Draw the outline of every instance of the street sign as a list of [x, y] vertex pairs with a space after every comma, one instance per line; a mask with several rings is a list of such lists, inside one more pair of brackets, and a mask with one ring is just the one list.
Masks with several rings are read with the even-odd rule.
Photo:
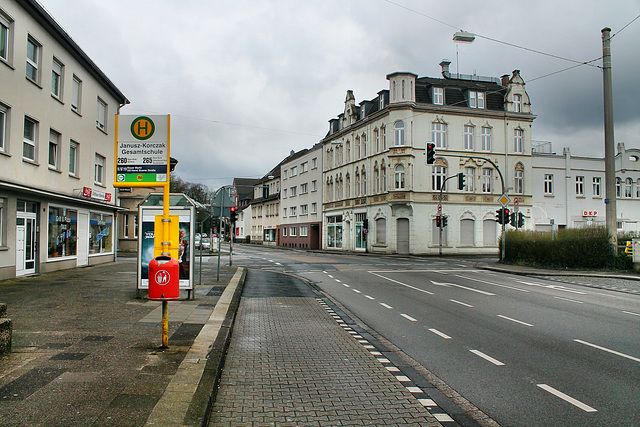
[[503, 207], [507, 207], [510, 201], [510, 200], [504, 193], [499, 199], [499, 201], [502, 206]]
[[115, 181], [113, 186], [120, 187], [143, 186], [148, 187], [165, 186], [169, 179], [168, 170], [170, 152], [169, 115], [152, 115], [148, 116], [116, 115]]
[[437, 209], [438, 213], [441, 213], [442, 211], [442, 204], [438, 204]]

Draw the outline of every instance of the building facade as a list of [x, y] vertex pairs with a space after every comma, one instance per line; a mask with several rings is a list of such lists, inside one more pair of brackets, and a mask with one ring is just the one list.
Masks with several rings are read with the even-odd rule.
[[277, 241], [279, 226], [280, 192], [280, 164], [258, 181], [254, 187], [254, 197], [250, 204], [251, 222], [251, 242], [273, 246], [277, 246]]
[[[533, 198], [532, 221], [536, 230], [548, 231], [565, 228], [580, 228], [593, 225], [606, 226], [605, 203], [605, 162], [603, 158], [573, 156], [568, 148], [564, 148], [562, 154], [534, 152], [533, 159]], [[640, 149], [626, 149], [625, 143], [618, 143], [615, 161], [617, 230], [621, 233], [640, 233]]]
[[[452, 253], [496, 253], [499, 234], [496, 215], [503, 193], [512, 201], [517, 197], [520, 211], [531, 217], [532, 186], [531, 129], [534, 118], [524, 81], [517, 70], [502, 79], [449, 74], [449, 61], [442, 61], [442, 78], [419, 77], [406, 71], [388, 74], [389, 88], [379, 92], [376, 98], [356, 104], [353, 92], [347, 92], [343, 113], [330, 121], [329, 133], [323, 140], [323, 249], [407, 254]], [[426, 145], [429, 141], [435, 144], [435, 164], [426, 164]], [[447, 218], [447, 226], [440, 230], [435, 223], [439, 213]], [[460, 191], [454, 178], [459, 172], [465, 175], [464, 187]]]
[[321, 245], [322, 215], [322, 143], [316, 145], [282, 164], [281, 169], [281, 182], [282, 187], [280, 195], [282, 212], [280, 228], [280, 246], [286, 247], [308, 249], [319, 249]]
[[34, 0], [8, 0], [0, 3], [0, 279], [111, 261], [115, 258], [114, 224], [118, 208], [113, 184], [114, 134], [114, 115], [129, 101], [109, 79], [40, 5]]

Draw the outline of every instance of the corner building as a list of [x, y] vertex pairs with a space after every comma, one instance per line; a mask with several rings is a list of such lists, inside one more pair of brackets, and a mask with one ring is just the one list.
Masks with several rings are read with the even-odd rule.
[[0, 4], [0, 280], [15, 277], [113, 261], [115, 257], [115, 224], [118, 210], [116, 193], [113, 186], [114, 158], [114, 115], [128, 100], [73, 40], [35, 0], [3, 0]]
[[[506, 193], [512, 209], [517, 198], [518, 210], [525, 215], [525, 228], [531, 228], [532, 182], [531, 129], [535, 117], [531, 112], [531, 103], [519, 71], [496, 78], [449, 73], [449, 61], [441, 62], [442, 78], [419, 77], [411, 72], [396, 72], [388, 75], [389, 88], [379, 91], [377, 97], [357, 104], [352, 90], [347, 92], [343, 113], [329, 121], [329, 132], [323, 140], [323, 249], [406, 254], [473, 254], [497, 254], [501, 227], [496, 221], [496, 210], [501, 207], [499, 200]], [[426, 164], [426, 145], [429, 141], [435, 143], [435, 164]], [[436, 224], [439, 203], [448, 223], [441, 233]], [[458, 189], [457, 173], [464, 173], [464, 188]]]

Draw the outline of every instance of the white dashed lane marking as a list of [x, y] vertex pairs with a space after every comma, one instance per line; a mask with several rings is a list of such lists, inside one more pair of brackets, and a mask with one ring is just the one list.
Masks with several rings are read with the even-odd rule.
[[545, 384], [537, 384], [537, 386], [546, 391], [566, 401], [583, 410], [587, 412], [596, 412], [598, 411], [594, 408], [581, 402], [574, 398], [563, 393], [552, 387]]

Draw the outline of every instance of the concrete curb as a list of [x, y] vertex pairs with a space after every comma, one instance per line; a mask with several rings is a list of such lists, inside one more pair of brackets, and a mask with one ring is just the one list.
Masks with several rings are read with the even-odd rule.
[[[208, 412], [211, 406], [212, 396], [211, 392], [221, 370], [233, 323], [244, 284], [246, 271], [239, 267], [224, 291], [208, 320], [196, 338], [146, 422], [146, 426], [194, 426], [201, 425], [203, 418], [208, 421]], [[222, 344], [221, 350], [217, 347]]]
[[477, 263], [476, 268], [499, 272], [529, 276], [575, 276], [586, 277], [613, 278], [627, 280], [640, 281], [640, 275], [624, 274], [617, 274], [614, 272], [601, 272], [578, 270], [574, 271], [568, 270], [537, 269], [524, 267], [519, 270], [517, 266], [513, 266], [506, 264], [505, 266], [495, 265], [491, 265], [484, 263]]

